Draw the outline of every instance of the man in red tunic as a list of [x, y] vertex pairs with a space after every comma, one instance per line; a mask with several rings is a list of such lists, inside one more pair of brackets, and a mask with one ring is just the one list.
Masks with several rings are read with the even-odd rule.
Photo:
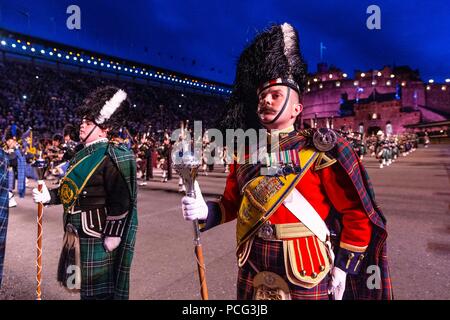
[[[225, 121], [227, 128], [257, 129], [264, 128], [268, 131], [268, 151], [266, 160], [261, 163], [250, 163], [249, 153], [231, 165], [223, 196], [219, 200], [206, 203], [197, 184], [197, 198], [184, 197], [182, 201], [183, 215], [186, 220], [200, 219], [203, 231], [237, 218], [237, 250], [239, 271], [237, 290], [237, 299], [342, 299], [347, 287], [351, 287], [346, 294], [347, 298], [391, 298], [392, 294], [386, 261], [380, 259], [380, 252], [385, 252], [385, 220], [375, 203], [370, 185], [360, 161], [346, 141], [331, 130], [295, 130], [294, 125], [303, 108], [301, 101], [305, 87], [306, 67], [300, 54], [297, 33], [291, 25], [276, 25], [258, 36], [250, 46], [244, 50], [239, 61], [234, 92], [230, 100], [230, 115]], [[372, 292], [359, 288], [364, 284], [367, 267], [372, 264], [380, 268], [374, 287], [366, 284]], [[329, 237], [336, 234], [333, 250]]]

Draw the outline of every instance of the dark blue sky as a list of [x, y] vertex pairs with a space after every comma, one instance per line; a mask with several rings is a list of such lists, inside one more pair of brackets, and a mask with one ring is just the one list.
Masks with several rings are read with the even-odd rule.
[[[325, 44], [324, 61], [337, 66], [352, 76], [354, 69], [368, 70], [380, 68], [384, 65], [409, 65], [414, 69], [419, 69], [424, 80], [432, 78], [439, 83], [450, 77], [450, 0], [423, 1], [415, 0], [409, 1], [367, 0], [337, 1], [326, 0], [306, 1], [254, 1], [234, 0], [210, 1], [90, 0], [0, 0], [0, 27], [91, 50], [131, 59], [206, 78], [231, 84], [234, 79], [236, 60], [244, 46], [261, 30], [271, 23], [289, 22], [298, 28], [302, 50], [311, 71], [315, 71], [320, 58], [319, 52], [320, 42]], [[73, 31], [66, 29], [66, 9], [71, 3], [81, 7], [81, 30]], [[366, 28], [367, 6], [375, 4], [381, 8], [381, 30], [370, 30]]]

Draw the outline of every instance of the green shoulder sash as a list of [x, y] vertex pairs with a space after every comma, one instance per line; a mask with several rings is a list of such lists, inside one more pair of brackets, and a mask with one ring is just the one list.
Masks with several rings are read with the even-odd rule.
[[[98, 147], [94, 149], [91, 153], [82, 154], [78, 161], [71, 166], [62, 180], [59, 189], [59, 196], [63, 205], [65, 213], [67, 212], [73, 207], [81, 192], [92, 175], [103, 161], [106, 157], [107, 143], [100, 143]], [[84, 151], [83, 149], [80, 153]]]

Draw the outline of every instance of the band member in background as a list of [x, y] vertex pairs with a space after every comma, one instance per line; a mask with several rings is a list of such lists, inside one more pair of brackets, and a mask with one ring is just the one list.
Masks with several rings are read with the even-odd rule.
[[112, 133], [122, 126], [128, 115], [130, 103], [124, 90], [113, 87], [105, 87], [98, 89], [88, 96], [78, 110], [81, 120], [79, 137], [84, 146], [71, 160], [66, 174], [62, 180], [59, 189], [48, 190], [43, 181], [43, 193], [34, 188], [33, 193], [34, 201], [46, 204], [62, 204], [64, 209], [63, 215], [65, 235], [58, 268], [58, 281], [69, 289], [80, 289], [80, 299], [129, 299], [129, 278], [137, 228], [137, 210], [136, 161], [133, 153], [123, 145], [110, 142], [108, 138]]
[[68, 168], [71, 159], [75, 156], [76, 152], [80, 150], [84, 146], [78, 143], [78, 133], [75, 127], [69, 124], [64, 127], [63, 134], [63, 142], [59, 146], [59, 156], [61, 160], [60, 163], [55, 166], [52, 171], [52, 174], [58, 178], [62, 178], [65, 174]]
[[169, 175], [171, 172], [171, 144], [169, 135], [167, 133], [164, 135], [164, 139], [162, 145], [158, 148], [160, 159], [160, 167], [162, 170], [162, 179], [161, 181], [165, 183], [166, 182], [170, 179]]
[[5, 138], [5, 152], [7, 161], [8, 171], [9, 202], [9, 207], [17, 207], [17, 202], [14, 193], [16, 186], [16, 180], [17, 182], [17, 190], [20, 198], [24, 198], [26, 190], [26, 178], [25, 174], [26, 166], [26, 160], [21, 147], [18, 141], [18, 137], [20, 137], [20, 134], [18, 130], [13, 130], [10, 128], [6, 131]]

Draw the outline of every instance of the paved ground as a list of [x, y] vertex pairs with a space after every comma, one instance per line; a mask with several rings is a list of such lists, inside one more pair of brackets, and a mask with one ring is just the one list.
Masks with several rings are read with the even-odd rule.
[[[389, 252], [396, 299], [450, 299], [450, 217], [450, 145], [433, 145], [427, 149], [420, 149], [381, 171], [373, 158], [364, 160], [375, 187], [376, 195], [388, 219]], [[192, 226], [181, 218], [180, 203], [181, 196], [177, 191], [177, 179], [164, 184], [155, 179], [148, 186], [140, 187], [138, 204], [139, 210], [139, 229], [131, 282], [131, 299], [199, 299], [197, 273], [193, 255]], [[11, 209], [8, 235], [3, 287], [0, 291], [0, 299], [35, 299], [35, 262], [36, 207], [31, 201], [29, 188], [26, 199], [19, 199], [19, 207]], [[235, 299], [237, 269], [234, 254], [235, 223], [231, 222], [203, 234], [202, 239], [207, 269], [207, 280], [211, 299]], [[55, 280], [56, 269], [62, 238], [61, 207], [45, 208], [43, 250], [43, 299], [78, 299], [77, 295], [66, 292]], [[217, 172], [199, 178], [205, 197], [218, 196], [223, 190], [225, 174]]]

